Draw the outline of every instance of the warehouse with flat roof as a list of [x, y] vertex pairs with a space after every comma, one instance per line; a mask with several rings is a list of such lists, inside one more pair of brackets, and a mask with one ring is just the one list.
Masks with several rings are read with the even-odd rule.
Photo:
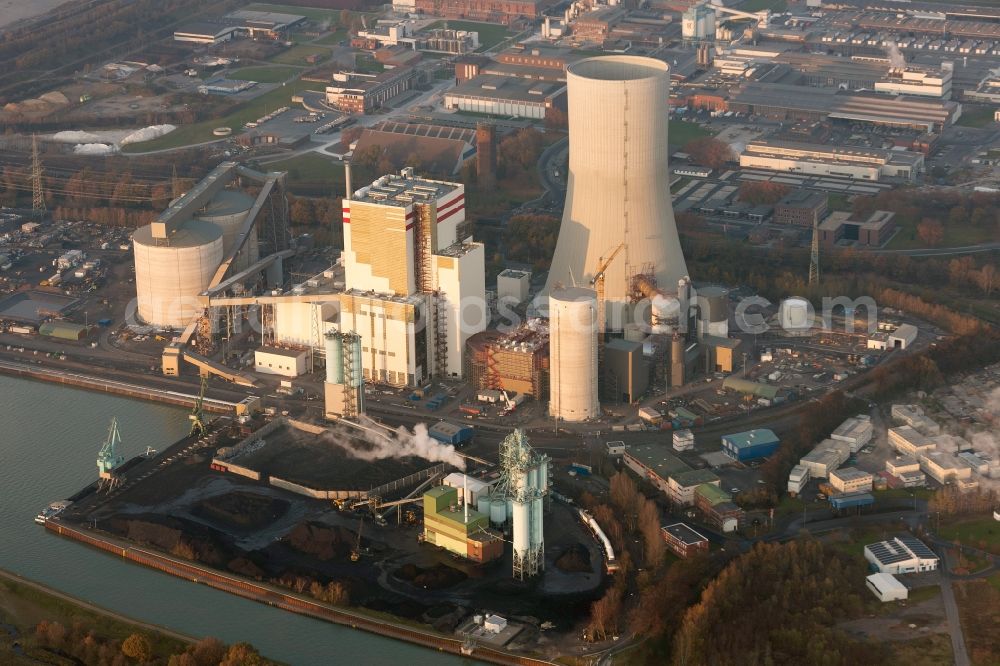
[[822, 176], [835, 176], [876, 182], [888, 178], [896, 178], [912, 182], [923, 169], [925, 160], [921, 153], [863, 147], [827, 145], [775, 140], [756, 140], [747, 145], [740, 157], [740, 167], [755, 168]]
[[912, 536], [906, 535], [864, 546], [864, 554], [865, 558], [875, 570], [883, 573], [898, 574], [937, 570], [940, 558], [920, 540]]
[[776, 434], [771, 429], [756, 429], [722, 436], [722, 451], [740, 463], [767, 457], [776, 451], [780, 442]]
[[481, 75], [459, 84], [445, 93], [444, 103], [447, 108], [463, 111], [541, 120], [553, 109], [566, 110], [566, 84], [562, 82], [538, 81], [507, 76]]

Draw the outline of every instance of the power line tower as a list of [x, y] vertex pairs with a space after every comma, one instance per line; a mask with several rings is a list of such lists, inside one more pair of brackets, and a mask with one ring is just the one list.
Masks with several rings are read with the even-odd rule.
[[37, 137], [33, 134], [32, 141], [32, 177], [33, 211], [40, 215], [46, 211], [46, 206], [43, 185], [43, 171], [38, 149]]
[[813, 286], [818, 284], [820, 276], [819, 257], [819, 237], [818, 222], [814, 221], [813, 226], [811, 248], [809, 274], [809, 285]]

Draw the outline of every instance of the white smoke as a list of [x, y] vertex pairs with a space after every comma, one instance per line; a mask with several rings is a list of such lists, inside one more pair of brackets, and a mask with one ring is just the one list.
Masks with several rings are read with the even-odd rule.
[[888, 48], [888, 55], [892, 68], [905, 68], [906, 64], [905, 58], [897, 46], [894, 42], [890, 42]]
[[[429, 435], [427, 424], [420, 423], [415, 426], [412, 433], [402, 425], [391, 435], [367, 429], [340, 429], [336, 434], [335, 443], [344, 449], [350, 456], [367, 461], [413, 457], [417, 457], [433, 462], [442, 462], [450, 464], [461, 470], [466, 469], [465, 459], [457, 453], [454, 446], [440, 442]], [[327, 437], [334, 437], [333, 432]]]

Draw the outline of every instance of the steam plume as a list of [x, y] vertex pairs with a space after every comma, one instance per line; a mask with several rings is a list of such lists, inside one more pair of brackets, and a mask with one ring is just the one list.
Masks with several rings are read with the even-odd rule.
[[440, 442], [429, 436], [427, 424], [418, 423], [411, 432], [401, 425], [391, 436], [368, 428], [354, 430], [341, 429], [337, 434], [336, 442], [351, 456], [366, 461], [371, 461], [396, 458], [417, 457], [433, 462], [445, 462], [462, 470], [466, 467], [464, 458], [457, 453], [454, 446]]

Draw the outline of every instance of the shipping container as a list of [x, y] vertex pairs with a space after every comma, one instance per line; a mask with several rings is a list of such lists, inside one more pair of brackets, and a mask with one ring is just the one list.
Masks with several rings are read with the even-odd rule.
[[483, 408], [476, 405], [468, 404], [462, 404], [459, 409], [463, 413], [476, 416], [481, 416], [485, 410]]
[[874, 497], [869, 493], [852, 493], [834, 496], [829, 498], [831, 507], [838, 510], [842, 509], [866, 506], [874, 504]]

